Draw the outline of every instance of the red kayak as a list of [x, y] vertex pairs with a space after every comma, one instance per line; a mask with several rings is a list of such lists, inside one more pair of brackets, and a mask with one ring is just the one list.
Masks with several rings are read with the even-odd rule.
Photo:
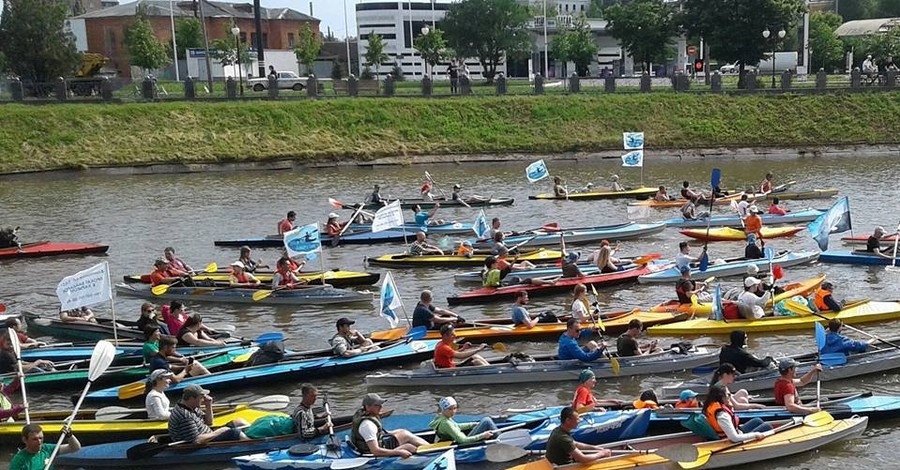
[[[859, 235], [855, 236], [850, 236], [842, 237], [841, 240], [846, 244], [856, 244], [863, 245], [867, 244], [868, 239], [870, 235]], [[880, 239], [883, 242], [893, 244], [897, 235], [888, 235]], [[884, 246], [881, 247], [884, 248]]]
[[593, 275], [577, 278], [558, 278], [551, 284], [521, 284], [499, 287], [501, 288], [487, 287], [461, 293], [454, 297], [447, 297], [449, 305], [457, 305], [467, 303], [478, 303], [502, 300], [513, 300], [517, 291], [527, 291], [531, 297], [561, 293], [571, 293], [575, 285], [581, 283], [587, 285], [593, 285], [598, 287], [633, 282], [642, 275], [654, 272], [648, 265], [633, 266], [624, 270], [611, 273]]
[[0, 259], [53, 256], [77, 254], [104, 253], [110, 248], [106, 245], [94, 244], [64, 243], [55, 243], [48, 241], [43, 241], [21, 245], [21, 249], [13, 247], [0, 249]]

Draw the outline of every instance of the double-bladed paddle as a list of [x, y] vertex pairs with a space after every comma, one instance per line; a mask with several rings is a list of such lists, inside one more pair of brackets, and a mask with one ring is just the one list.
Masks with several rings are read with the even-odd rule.
[[11, 345], [16, 358], [21, 391], [23, 402], [25, 406], [24, 412], [25, 416], [26, 424], [30, 424], [30, 417], [26, 393], [25, 380], [21, 355], [21, 346], [19, 340], [17, 331], [12, 328], [8, 328], [8, 333]]
[[707, 218], [707, 225], [703, 251], [699, 265], [700, 272], [705, 272], [709, 265], [709, 258], [707, 250], [708, 248], [708, 241], [712, 215], [715, 198], [715, 190], [719, 185], [721, 177], [721, 170], [717, 168], [714, 168], [711, 173], [711, 183], [712, 191], [710, 195], [710, 205], [709, 214]]
[[[170, 284], [160, 284], [151, 288], [151, 292], [155, 295], [159, 296], [164, 294], [168, 291], [171, 286]], [[218, 265], [214, 262], [208, 265], [201, 271], [191, 271], [194, 273], [201, 272], [208, 273], [212, 273], [218, 271]], [[184, 277], [188, 277], [192, 274], [190, 273]]]
[[[614, 375], [619, 375], [620, 369], [620, 364], [617, 358], [613, 357], [609, 352], [607, 348], [604, 348], [604, 354], [610, 362], [610, 365]], [[599, 316], [595, 318], [592, 309], [588, 307], [588, 312], [592, 321], [601, 331], [605, 331], [602, 321]], [[595, 304], [598, 301], [598, 296], [596, 288], [593, 284], [590, 284], [594, 297]]]

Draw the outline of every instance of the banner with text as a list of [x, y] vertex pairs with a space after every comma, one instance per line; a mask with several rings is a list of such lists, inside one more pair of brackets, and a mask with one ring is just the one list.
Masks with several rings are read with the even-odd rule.
[[61, 305], [61, 310], [65, 311], [98, 304], [112, 300], [112, 294], [108, 262], [104, 262], [65, 278], [59, 283], [56, 291]]

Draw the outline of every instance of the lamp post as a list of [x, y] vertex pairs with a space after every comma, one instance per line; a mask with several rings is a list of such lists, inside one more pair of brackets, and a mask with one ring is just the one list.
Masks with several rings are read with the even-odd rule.
[[[430, 32], [430, 28], [428, 26], [424, 26], [421, 28], [421, 32], [422, 36], [428, 36]], [[428, 74], [427, 60], [423, 55], [422, 57], [423, 63], [425, 70], [425, 74]], [[432, 67], [432, 71], [433, 73], [433, 69]]]
[[549, 68], [549, 47], [548, 43], [547, 22], [547, 9], [546, 0], [543, 0], [543, 30], [544, 52], [544, 80], [548, 80]]
[[240, 94], [243, 98], [244, 93], [244, 89], [242, 79], [242, 75], [240, 55], [240, 45], [239, 38], [240, 28], [235, 25], [235, 26], [230, 29], [235, 38], [236, 52], [236, 62], [238, 69], [239, 74]]
[[774, 36], [767, 26], [766, 28], [762, 33], [763, 38], [767, 40], [771, 37], [772, 47], [772, 54], [771, 58], [772, 62], [772, 89], [776, 89], [775, 68], [775, 47], [778, 41], [784, 39], [786, 32], [783, 28], [778, 31], [777, 36]]

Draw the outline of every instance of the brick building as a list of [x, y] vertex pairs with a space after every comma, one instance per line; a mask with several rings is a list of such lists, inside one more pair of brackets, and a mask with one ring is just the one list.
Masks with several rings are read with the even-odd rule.
[[[135, 2], [96, 10], [71, 18], [68, 23], [76, 39], [76, 45], [80, 51], [98, 53], [110, 58], [110, 67], [116, 70], [121, 77], [131, 78], [131, 68], [124, 40], [126, 30], [134, 20], [139, 6], [144, 9], [159, 41], [167, 44], [171, 42], [172, 30], [170, 15], [174, 14], [175, 19], [189, 17], [199, 18], [199, 0], [170, 1], [166, 0], [139, 0]], [[255, 47], [256, 31], [254, 25], [254, 11], [252, 3], [239, 3], [203, 1], [203, 11], [210, 41], [230, 37], [232, 25], [236, 24], [241, 30], [239, 37], [241, 41]], [[293, 49], [300, 28], [307, 24], [318, 34], [320, 20], [288, 8], [261, 8], [264, 49]]]

